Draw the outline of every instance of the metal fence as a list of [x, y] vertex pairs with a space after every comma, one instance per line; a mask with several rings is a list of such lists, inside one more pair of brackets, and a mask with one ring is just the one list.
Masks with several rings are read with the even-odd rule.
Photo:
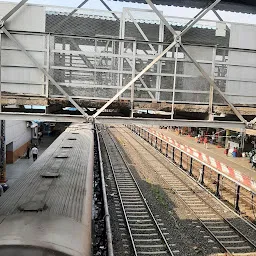
[[200, 161], [191, 155], [172, 144], [160, 138], [145, 128], [139, 126], [133, 125], [127, 125], [127, 127], [150, 144], [153, 147], [158, 150], [161, 154], [165, 155], [168, 159], [178, 167], [184, 171], [192, 178], [197, 182], [209, 190], [213, 194], [219, 198], [229, 206], [232, 206], [237, 212], [242, 214], [246, 217], [255, 222], [256, 218], [256, 212], [255, 191], [248, 187], [231, 178], [201, 161]]

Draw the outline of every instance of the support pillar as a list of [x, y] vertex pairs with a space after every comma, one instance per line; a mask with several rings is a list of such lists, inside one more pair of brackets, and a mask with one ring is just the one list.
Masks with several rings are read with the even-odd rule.
[[198, 180], [202, 186], [203, 184], [204, 186], [204, 175], [205, 167], [203, 164], [202, 169], [200, 169], [199, 180]]
[[190, 163], [190, 167], [189, 172], [190, 176], [192, 176], [193, 166], [193, 159], [191, 156]]
[[5, 183], [6, 181], [6, 158], [5, 141], [5, 120], [1, 120], [0, 122], [1, 134], [1, 141], [0, 145], [1, 149], [0, 156], [0, 183]]
[[168, 148], [169, 144], [167, 142], [166, 149], [166, 157], [168, 157]]
[[239, 204], [240, 194], [240, 185], [237, 185], [236, 192], [235, 208], [235, 210], [238, 212], [240, 212]]
[[175, 161], [175, 148], [173, 146], [172, 159], [174, 163]]
[[180, 168], [184, 167], [182, 165], [183, 152], [181, 150], [180, 157]]
[[221, 175], [219, 173], [217, 177], [216, 190], [216, 194], [215, 192], [216, 197], [220, 198], [220, 190], [219, 192], [220, 186], [220, 179]]

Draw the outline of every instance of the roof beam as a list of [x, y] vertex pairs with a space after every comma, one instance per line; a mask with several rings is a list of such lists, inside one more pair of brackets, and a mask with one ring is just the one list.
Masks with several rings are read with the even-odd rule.
[[[175, 120], [156, 118], [141, 118], [119, 117], [109, 117], [99, 116], [96, 120], [96, 122], [104, 124], [133, 124], [150, 125], [148, 126], [157, 125], [169, 126], [190, 127], [203, 127], [226, 128], [236, 128], [243, 129], [245, 128], [245, 124], [241, 122], [223, 121], [194, 120], [187, 120], [179, 119]], [[1, 112], [0, 115], [0, 120], [13, 120], [32, 121], [36, 120], [40, 121], [51, 122], [76, 122], [80, 123], [86, 121], [82, 115], [63, 115], [47, 114], [31, 113]]]

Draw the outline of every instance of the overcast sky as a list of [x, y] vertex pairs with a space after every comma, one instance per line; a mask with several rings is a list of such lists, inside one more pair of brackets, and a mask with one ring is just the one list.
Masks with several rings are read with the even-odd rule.
[[[163, 11], [166, 15], [170, 16], [189, 17], [193, 17], [200, 10], [193, 8], [174, 7], [170, 6], [158, 6], [158, 9]], [[218, 11], [224, 20], [229, 21], [256, 24], [256, 15], [237, 13]], [[77, 7], [83, 0], [29, 0], [28, 3], [31, 3], [47, 5], [53, 5], [73, 7]], [[123, 2], [119, 2], [111, 0], [105, 0], [105, 1], [113, 11], [122, 11], [122, 7], [131, 7], [136, 8], [151, 9], [147, 4], [140, 4]], [[97, 9], [106, 10], [103, 4], [98, 0], [90, 0], [82, 7], [84, 8]], [[212, 19], [217, 20], [216, 16], [210, 11], [204, 18], [208, 19]], [[19, 2], [19, 0], [9, 0], [9, 2]], [[5, 1], [0, 0], [1, 3]]]

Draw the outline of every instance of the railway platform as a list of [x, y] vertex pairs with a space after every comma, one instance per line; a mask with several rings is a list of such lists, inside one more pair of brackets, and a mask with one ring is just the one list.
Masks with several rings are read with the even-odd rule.
[[[15, 181], [19, 179], [33, 163], [33, 159], [31, 155], [29, 159], [25, 158], [21, 158], [16, 161], [16, 162], [11, 164], [7, 164], [6, 168], [6, 172], [7, 184], [11, 187]], [[56, 136], [44, 136], [42, 140], [42, 141], [38, 147], [39, 153], [38, 152], [38, 157], [49, 147], [56, 138]]]
[[224, 148], [219, 148], [215, 145], [208, 143], [208, 148], [206, 149], [204, 145], [205, 144], [197, 143], [194, 137], [190, 137], [187, 135], [178, 135], [173, 131], [172, 130], [160, 129], [153, 128], [154, 131], [161, 133], [170, 138], [185, 146], [189, 147], [212, 158], [221, 163], [233, 169], [238, 171], [256, 181], [256, 171], [252, 169], [251, 165], [249, 162], [248, 158], [238, 157], [235, 158], [229, 155], [228, 158], [224, 153]]

